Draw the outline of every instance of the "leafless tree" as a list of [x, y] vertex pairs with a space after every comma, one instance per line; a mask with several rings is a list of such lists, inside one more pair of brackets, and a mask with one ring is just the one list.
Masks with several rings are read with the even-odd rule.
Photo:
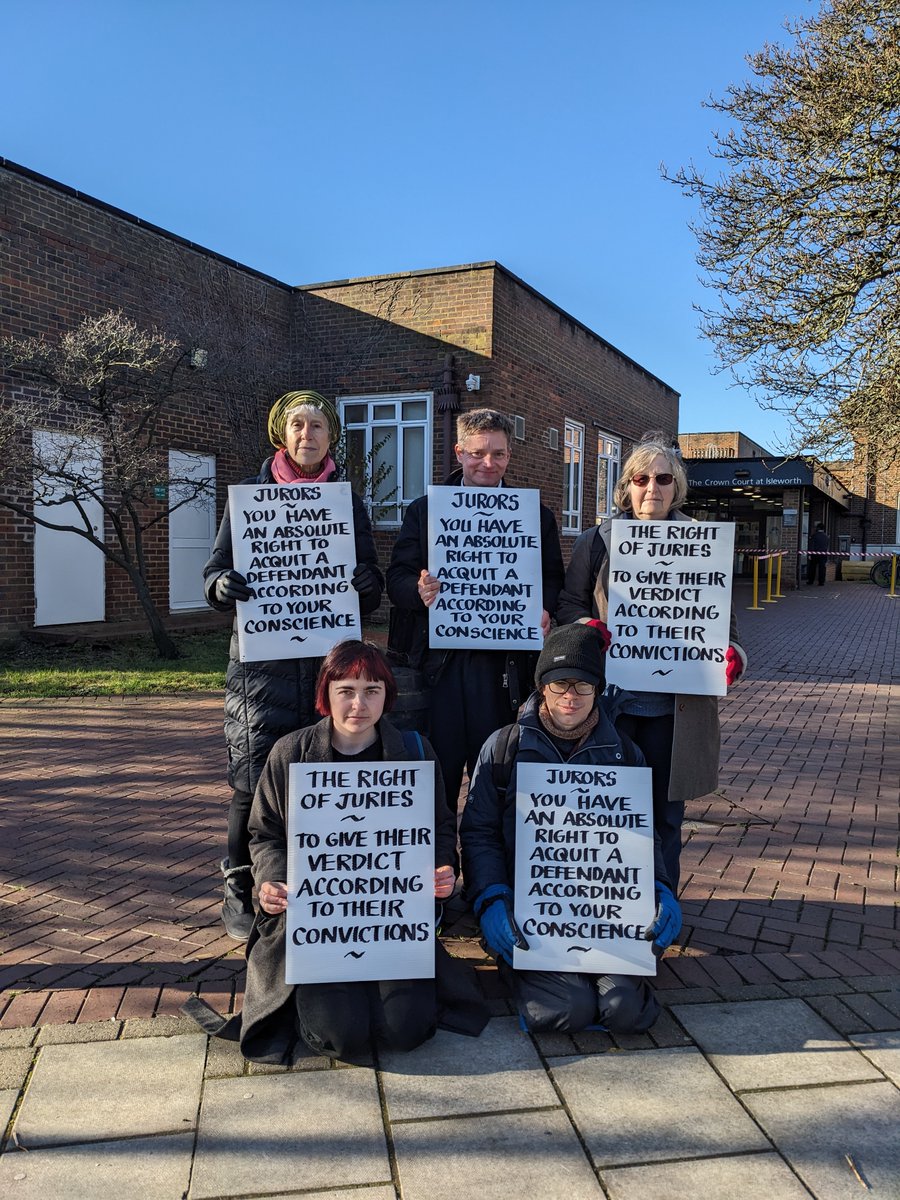
[[[151, 593], [146, 552], [146, 534], [179, 507], [195, 503], [209, 492], [209, 479], [171, 476], [166, 443], [160, 435], [165, 419], [189, 385], [188, 356], [178, 343], [156, 330], [146, 331], [119, 311], [85, 319], [54, 343], [37, 338], [0, 341], [0, 361], [14, 382], [12, 403], [0, 404], [0, 504], [39, 525], [84, 537], [128, 576], [142, 607], [160, 656], [173, 659], [179, 656]], [[94, 528], [89, 510], [95, 502], [103, 512], [105, 528]], [[33, 430], [48, 431], [50, 436], [34, 438]]]
[[782, 450], [813, 452], [823, 459], [842, 458], [862, 441], [883, 467], [900, 457], [900, 407], [897, 382], [900, 369], [900, 8], [895, 0], [828, 0], [817, 13], [786, 24], [792, 45], [768, 45], [748, 58], [753, 77], [706, 104], [726, 119], [710, 153], [722, 169], [709, 179], [695, 164], [664, 176], [700, 202], [700, 219], [693, 225], [705, 284], [718, 293], [716, 306], [702, 310], [704, 332], [713, 340], [720, 363], [753, 393], [762, 406], [786, 413], [792, 433]]

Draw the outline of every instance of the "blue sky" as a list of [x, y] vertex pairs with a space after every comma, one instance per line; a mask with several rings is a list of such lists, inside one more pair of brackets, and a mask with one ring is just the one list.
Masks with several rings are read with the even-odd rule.
[[682, 393], [681, 430], [739, 429], [770, 446], [784, 426], [714, 370], [711, 347], [699, 336], [693, 304], [710, 299], [697, 282], [690, 202], [660, 178], [659, 167], [704, 162], [719, 118], [700, 102], [746, 76], [745, 54], [786, 38], [784, 19], [809, 12], [808, 0], [403, 0], [5, 0], [0, 11], [5, 51], [0, 83], [0, 155], [292, 284], [495, 259]]

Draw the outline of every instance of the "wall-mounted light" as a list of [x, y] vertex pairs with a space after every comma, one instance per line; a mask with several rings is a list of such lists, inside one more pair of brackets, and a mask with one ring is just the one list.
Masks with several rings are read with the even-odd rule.
[[468, 392], [475, 392], [480, 390], [481, 384], [481, 376], [470, 373], [465, 382], [465, 385]]
[[206, 368], [208, 363], [208, 350], [201, 348], [193, 348], [190, 354], [190, 365], [192, 369], [202, 370]]

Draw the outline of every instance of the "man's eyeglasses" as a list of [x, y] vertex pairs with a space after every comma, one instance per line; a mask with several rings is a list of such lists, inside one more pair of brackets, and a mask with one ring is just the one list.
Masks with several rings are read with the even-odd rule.
[[674, 476], [670, 473], [661, 473], [654, 476], [649, 474], [634, 474], [631, 478], [631, 484], [640, 487], [646, 487], [649, 483], [651, 479], [655, 479], [656, 483], [660, 486], [667, 486], [672, 484], [674, 480]]
[[558, 680], [547, 683], [546, 687], [555, 695], [561, 696], [566, 694], [570, 690], [574, 690], [577, 695], [582, 696], [587, 696], [592, 694], [596, 690], [595, 686], [585, 681]]

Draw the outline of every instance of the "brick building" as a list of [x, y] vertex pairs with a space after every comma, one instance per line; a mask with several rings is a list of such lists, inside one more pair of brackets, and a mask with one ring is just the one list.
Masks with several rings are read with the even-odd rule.
[[[182, 344], [203, 365], [190, 403], [175, 404], [160, 433], [174, 464], [190, 463], [216, 482], [214, 503], [160, 521], [150, 539], [154, 598], [164, 614], [205, 610], [198, 580], [231, 484], [255, 469], [264, 453], [264, 417], [271, 399], [290, 387], [311, 386], [337, 399], [347, 431], [348, 463], [357, 464], [370, 452], [393, 471], [373, 509], [380, 552], [385, 563], [406, 505], [452, 466], [455, 412], [486, 404], [515, 417], [516, 438], [509, 480], [516, 486], [537, 486], [560, 522], [564, 544], [608, 512], [620, 462], [634, 440], [648, 428], [677, 429], [678, 393], [495, 262], [294, 287], [216, 254], [25, 168], [0, 159], [0, 271], [4, 335], [57, 337], [84, 317], [118, 307], [142, 326], [157, 326]], [[0, 507], [0, 537], [9, 583], [0, 594], [0, 631], [85, 621], [122, 621], [142, 615], [126, 578], [71, 535], [46, 534]], [[62, 537], [73, 556], [75, 578], [94, 578], [90, 603], [52, 580]], [[23, 384], [12, 375], [0, 376], [0, 404], [15, 403]]]
[[[819, 522], [824, 524], [832, 550], [860, 554], [880, 540], [883, 546], [900, 539], [900, 496], [897, 473], [885, 473], [870, 483], [870, 498], [866, 499], [866, 474], [857, 462], [822, 465], [802, 458], [786, 458], [769, 452], [739, 432], [679, 433], [679, 441], [692, 490], [685, 510], [701, 518], [735, 521], [737, 573], [750, 573], [754, 553], [783, 549], [783, 583], [793, 587], [804, 578], [809, 536]], [[838, 564], [829, 562], [827, 575], [834, 577]]]

